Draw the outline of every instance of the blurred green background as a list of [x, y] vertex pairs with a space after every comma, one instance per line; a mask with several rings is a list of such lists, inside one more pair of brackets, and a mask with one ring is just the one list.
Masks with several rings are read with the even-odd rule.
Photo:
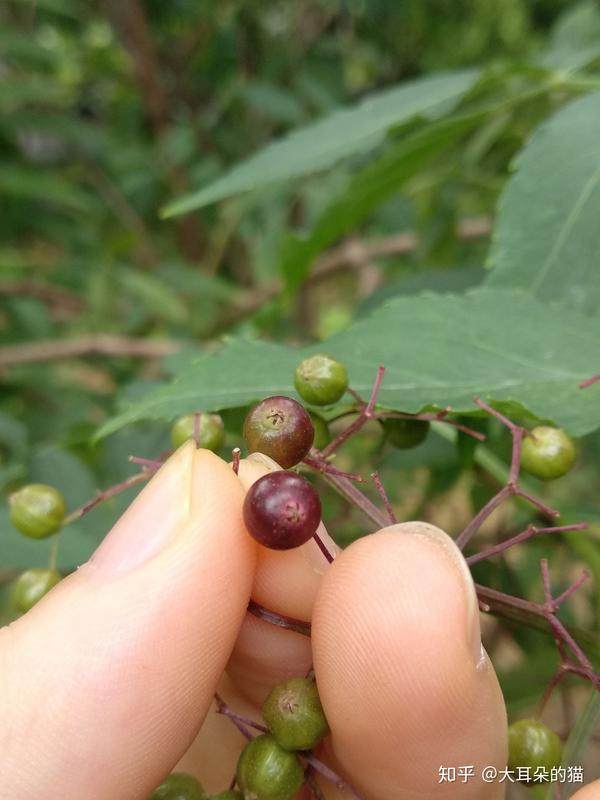
[[[60, 486], [72, 508], [135, 471], [127, 456], [155, 457], [169, 446], [168, 424], [137, 425], [93, 445], [91, 435], [115, 410], [115, 397], [136, 400], [177, 369], [183, 354], [210, 352], [226, 334], [298, 344], [322, 340], [377, 308], [386, 298], [428, 290], [461, 292], [481, 282], [497, 200], [510, 172], [511, 162], [540, 122], [578, 93], [599, 86], [600, 10], [595, 2], [559, 0], [309, 0], [301, 2], [222, 0], [98, 0], [6, 0], [0, 8], [0, 483], [5, 496], [23, 481], [36, 480]], [[164, 205], [211, 181], [271, 141], [382, 88], [448, 69], [484, 67], [486, 79], [474, 101], [506, 103], [408, 180], [373, 213], [320, 253], [290, 292], [280, 258], [291, 235], [302, 236], [365, 160], [362, 154], [319, 175], [237, 197], [164, 221], [158, 213]], [[376, 428], [347, 450], [344, 463], [349, 469], [375, 463], [390, 481], [390, 494], [402, 516], [420, 515], [455, 531], [497, 487], [487, 474], [460, 458], [453, 444], [437, 434], [410, 454], [387, 451]], [[507, 665], [503, 683], [511, 711], [520, 711], [537, 698], [555, 663], [552, 642], [527, 629], [510, 633], [491, 625], [490, 646]], [[540, 555], [568, 565], [556, 578], [564, 585], [580, 561], [600, 576], [598, 541], [568, 537], [532, 543], [522, 558], [480, 567], [477, 579], [525, 595], [537, 584]], [[597, 463], [600, 439], [594, 434], [581, 441], [579, 470], [546, 492], [547, 499], [563, 509], [563, 521], [600, 520]], [[86, 557], [132, 495], [130, 491], [106, 504], [61, 534], [61, 565], [70, 569]], [[27, 541], [11, 530], [4, 505], [0, 513], [0, 566], [7, 570], [46, 563], [51, 544]], [[361, 517], [325, 492], [325, 507], [342, 544], [363, 532]], [[566, 616], [597, 635], [600, 619], [597, 594], [585, 589], [585, 602]], [[520, 506], [494, 524], [487, 535], [499, 536], [532, 517]], [[500, 463], [507, 458], [507, 436], [491, 425], [488, 446]], [[240, 411], [227, 415], [228, 448], [239, 440]], [[530, 102], [511, 105], [512, 98], [530, 92]], [[527, 651], [536, 653], [533, 663], [517, 657]], [[409, 133], [417, 120], [399, 127]], [[582, 52], [586, 71], [577, 72]], [[566, 732], [573, 718], [559, 721]]]

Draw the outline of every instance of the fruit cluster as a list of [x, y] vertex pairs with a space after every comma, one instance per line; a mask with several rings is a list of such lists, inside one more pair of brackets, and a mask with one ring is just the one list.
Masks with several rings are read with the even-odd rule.
[[[231, 790], [210, 796], [210, 800], [252, 800], [290, 800], [304, 783], [306, 766], [302, 758], [322, 740], [329, 730], [314, 679], [307, 677], [296, 677], [282, 682], [273, 688], [262, 706], [262, 715], [267, 727], [255, 725], [265, 732], [250, 738], [240, 754], [234, 779], [240, 791]], [[168, 777], [150, 796], [149, 800], [205, 800], [206, 796], [197, 780], [189, 775], [177, 773]]]
[[[328, 561], [333, 560], [318, 536], [322, 507], [315, 486], [295, 469], [300, 463], [345, 480], [356, 477], [333, 468], [329, 458], [337, 447], [369, 419], [377, 419], [386, 441], [395, 448], [415, 448], [427, 438], [431, 420], [444, 418], [445, 411], [437, 414], [410, 414], [376, 409], [376, 390], [367, 405], [349, 387], [346, 366], [322, 353], [303, 359], [293, 374], [297, 394], [310, 408], [285, 395], [268, 396], [251, 409], [244, 420], [243, 437], [248, 451], [267, 454], [283, 468], [259, 478], [246, 493], [243, 510], [246, 529], [263, 546], [278, 550], [295, 548], [314, 538]], [[261, 734], [251, 737], [240, 755], [232, 788], [210, 798], [216, 800], [290, 800], [306, 779], [309, 753], [329, 731], [314, 679], [300, 676], [275, 686], [261, 709], [266, 727], [256, 724]], [[27, 537], [42, 539], [56, 534], [63, 526], [92, 507], [90, 503], [68, 516], [64, 499], [54, 487], [30, 483], [10, 497], [10, 518], [17, 529]], [[575, 449], [569, 437], [559, 429], [541, 425], [528, 432], [518, 428], [519, 463], [527, 472], [545, 481], [567, 474], [575, 460]], [[559, 766], [561, 756], [560, 739], [538, 720], [522, 720], [512, 725], [509, 732], [509, 765], [511, 769]], [[225, 444], [225, 427], [220, 415], [200, 411], [177, 418], [171, 429], [172, 446], [177, 448], [190, 438], [202, 447], [219, 452]], [[62, 579], [52, 564], [48, 569], [29, 569], [22, 573], [14, 585], [17, 609], [25, 613]], [[190, 775], [174, 772], [152, 794], [150, 800], [204, 800], [207, 796], [198, 781]], [[332, 440], [327, 419], [337, 418], [322, 407], [334, 407], [348, 391], [358, 403], [359, 418]], [[142, 478], [149, 477], [162, 462], [146, 462]], [[393, 520], [393, 512], [379, 483], [385, 504]], [[497, 415], [515, 431], [516, 426]], [[513, 480], [511, 492], [518, 493]]]

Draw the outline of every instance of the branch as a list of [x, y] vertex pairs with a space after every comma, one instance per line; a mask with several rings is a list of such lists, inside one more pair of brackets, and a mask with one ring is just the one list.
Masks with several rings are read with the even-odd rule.
[[21, 364], [58, 360], [91, 355], [116, 357], [158, 358], [175, 352], [179, 347], [179, 343], [173, 340], [157, 340], [119, 336], [104, 334], [98, 334], [69, 339], [43, 340], [25, 344], [0, 347], [0, 369]]
[[53, 311], [63, 316], [72, 316], [82, 312], [86, 309], [86, 303], [80, 296], [71, 290], [41, 281], [32, 279], [24, 279], [12, 281], [5, 281], [0, 284], [0, 295], [32, 297], [50, 305]]
[[[420, 239], [412, 232], [405, 232], [367, 241], [351, 238], [321, 255], [314, 263], [307, 279], [307, 284], [316, 284], [342, 271], [361, 271], [371, 267], [373, 259], [410, 254], [419, 247]], [[278, 280], [266, 286], [257, 288], [247, 293], [238, 304], [224, 312], [217, 320], [210, 330], [210, 334], [250, 316], [264, 304], [278, 296], [282, 291], [284, 285]], [[486, 217], [481, 218], [467, 218], [459, 222], [456, 232], [458, 239], [467, 240], [487, 236], [491, 229], [491, 221]]]

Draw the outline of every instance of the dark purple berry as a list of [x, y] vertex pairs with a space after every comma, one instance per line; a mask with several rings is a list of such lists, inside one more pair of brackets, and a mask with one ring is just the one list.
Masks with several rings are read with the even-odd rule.
[[262, 453], [269, 456], [285, 469], [296, 465], [307, 455], [313, 443], [314, 435], [314, 428], [308, 412], [295, 399], [285, 396], [271, 396], [262, 401], [249, 412], [244, 423], [243, 436], [249, 451]]
[[245, 524], [250, 535], [265, 547], [278, 550], [292, 549], [307, 542], [317, 530], [321, 516], [321, 504], [317, 492], [305, 478], [293, 472], [278, 471], [263, 476], [252, 485], [246, 495], [243, 510]]

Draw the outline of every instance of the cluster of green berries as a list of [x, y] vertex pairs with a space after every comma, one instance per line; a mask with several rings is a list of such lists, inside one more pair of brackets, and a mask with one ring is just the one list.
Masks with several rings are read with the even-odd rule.
[[[315, 682], [310, 678], [296, 677], [283, 682], [273, 688], [262, 706], [262, 716], [270, 732], [251, 738], [241, 752], [236, 768], [235, 781], [240, 791], [232, 790], [211, 796], [209, 800], [291, 800], [305, 781], [305, 768], [301, 760], [302, 754], [314, 748], [328, 733], [329, 729]], [[206, 796], [197, 780], [188, 775], [173, 773], [152, 794], [149, 800], [206, 800]]]

